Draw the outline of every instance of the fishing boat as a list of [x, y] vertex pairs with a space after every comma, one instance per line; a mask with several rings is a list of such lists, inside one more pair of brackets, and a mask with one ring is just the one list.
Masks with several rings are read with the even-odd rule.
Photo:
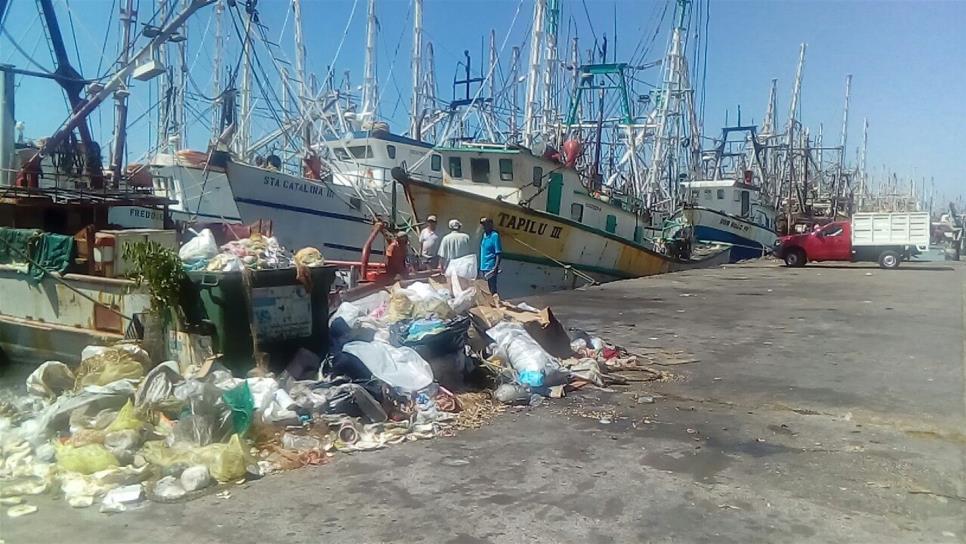
[[[403, 186], [417, 222], [431, 214], [438, 215], [443, 223], [456, 218], [465, 226], [478, 225], [482, 217], [490, 217], [501, 236], [503, 248], [500, 279], [501, 295], [510, 297], [578, 287], [585, 284], [652, 275], [728, 262], [730, 249], [720, 248], [701, 259], [678, 260], [661, 252], [657, 241], [644, 237], [648, 228], [656, 228], [647, 212], [633, 199], [605, 193], [592, 193], [585, 188], [572, 164], [533, 154], [526, 148], [503, 145], [466, 145], [459, 147], [434, 149], [442, 155], [442, 182], [419, 179], [399, 168], [392, 173]], [[474, 241], [479, 242], [481, 230], [477, 227]]]
[[[308, 172], [308, 177], [286, 173], [270, 165], [260, 166], [232, 160], [226, 166], [227, 180], [242, 222], [271, 221], [274, 232], [283, 246], [295, 248], [309, 246], [320, 247], [329, 259], [357, 260], [370, 233], [372, 224], [377, 217], [398, 225], [411, 224], [408, 209], [390, 174], [393, 167], [410, 168], [424, 179], [437, 183], [441, 181], [442, 155], [433, 151], [431, 145], [385, 131], [357, 131], [346, 138], [326, 140], [322, 145], [334, 157], [326, 162], [330, 172]], [[381, 254], [383, 247], [372, 247], [372, 253]]]
[[689, 201], [671, 219], [682, 218], [684, 223], [691, 226], [695, 241], [701, 243], [719, 243], [731, 245], [731, 262], [761, 257], [771, 250], [777, 237], [775, 230], [776, 210], [761, 200], [759, 188], [742, 180], [704, 180], [682, 182], [682, 188]]

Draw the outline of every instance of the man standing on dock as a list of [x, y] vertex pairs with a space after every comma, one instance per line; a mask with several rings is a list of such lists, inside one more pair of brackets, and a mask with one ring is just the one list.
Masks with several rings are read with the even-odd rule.
[[470, 246], [470, 237], [461, 231], [462, 225], [460, 221], [456, 219], [451, 219], [448, 224], [450, 232], [443, 237], [440, 243], [438, 253], [440, 270], [444, 272], [449, 262], [468, 255], [472, 252]]
[[439, 247], [440, 239], [436, 231], [437, 219], [436, 215], [430, 215], [427, 219], [426, 225], [420, 232], [419, 238], [420, 242], [420, 264], [422, 269], [432, 270], [438, 268], [438, 259], [437, 252]]
[[483, 279], [487, 280], [491, 294], [497, 294], [497, 277], [500, 271], [500, 266], [502, 258], [502, 246], [499, 233], [494, 230], [494, 224], [491, 218], [485, 217], [480, 220], [481, 225], [483, 226], [484, 232], [481, 238], [480, 249], [480, 273]]

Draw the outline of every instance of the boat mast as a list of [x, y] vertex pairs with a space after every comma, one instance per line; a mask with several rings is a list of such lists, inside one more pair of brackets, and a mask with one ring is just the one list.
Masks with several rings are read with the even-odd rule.
[[840, 144], [838, 165], [836, 175], [831, 193], [832, 202], [831, 205], [831, 218], [836, 216], [839, 192], [844, 189], [843, 175], [847, 144], [848, 117], [849, 109], [852, 74], [847, 74], [846, 79], [845, 100], [843, 114], [843, 121]]
[[212, 139], [216, 140], [220, 135], [219, 123], [222, 113], [220, 106], [225, 102], [221, 96], [222, 91], [221, 80], [222, 58], [224, 45], [223, 26], [223, 21], [224, 5], [223, 0], [217, 0], [215, 7], [215, 20], [214, 53], [212, 67], [212, 95], [215, 100], [215, 106], [212, 113], [211, 132]]
[[541, 76], [540, 72], [546, 5], [547, 0], [536, 0], [534, 5], [533, 28], [530, 43], [529, 71], [527, 79], [527, 87], [525, 100], [524, 125], [524, 146], [532, 149], [538, 132], [536, 115], [539, 105], [537, 101], [538, 87]]
[[867, 156], [868, 134], [868, 119], [864, 117], [863, 124], [863, 141], [860, 156], [859, 171], [860, 185], [859, 196], [860, 200], [858, 209], [862, 211], [868, 189], [867, 184]]
[[772, 136], [774, 133], [775, 117], [775, 113], [777, 101], [777, 78], [773, 78], [771, 81], [771, 85], [766, 114], [762, 126], [762, 137], [765, 138]]
[[511, 54], [511, 65], [510, 69], [511, 85], [511, 102], [509, 122], [509, 136], [508, 140], [515, 143], [519, 142], [518, 125], [517, 127], [519, 105], [518, 104], [519, 69], [521, 52], [519, 46], [513, 46]]
[[[178, 56], [179, 67], [177, 80], [177, 87], [175, 104], [176, 108], [176, 136], [175, 149], [184, 149], [187, 145], [187, 124], [186, 93], [188, 85], [187, 43], [188, 41], [188, 27], [186, 24], [181, 31], [180, 35], [176, 41], [176, 45]], [[190, 0], [182, 0], [181, 7], [183, 9], [187, 7]]]
[[[115, 136], [112, 165], [113, 183], [117, 186], [120, 182], [125, 161], [126, 131], [128, 109], [127, 104], [129, 77], [123, 83], [114, 94], [115, 102]], [[131, 30], [138, 13], [134, 9], [133, 0], [126, 0], [124, 7], [120, 8], [120, 20], [122, 28], [122, 49], [119, 62], [125, 66], [130, 60]]]
[[793, 168], [794, 152], [794, 130], [796, 122], [796, 114], [800, 97], [803, 69], [805, 60], [806, 44], [802, 43], [800, 46], [800, 54], [794, 82], [791, 102], [789, 112], [789, 118], [786, 130], [787, 143], [786, 150], [785, 173], [787, 177], [787, 197], [786, 208], [787, 232], [791, 234], [792, 222], [792, 205], [794, 194]]
[[363, 121], [373, 122], [376, 118], [377, 98], [376, 65], [376, 35], [377, 29], [376, 6], [376, 0], [368, 0], [367, 28], [364, 73], [362, 111]]
[[[690, 98], [691, 91], [688, 79], [683, 39], [687, 32], [688, 8], [691, 0], [678, 0], [676, 10], [676, 23], [672, 31], [669, 49], [664, 62], [664, 79], [659, 101], [652, 160], [648, 173], [645, 191], [649, 192], [657, 189], [666, 194], [672, 207], [676, 205], [679, 181], [674, 166], [678, 162], [675, 158], [680, 148], [687, 147], [692, 154], [700, 136], [697, 132], [692, 133], [688, 142], [681, 138], [681, 122], [691, 122], [693, 132], [696, 128], [693, 109]], [[666, 187], [661, 183], [668, 175]], [[696, 165], [692, 164], [690, 168], [694, 169]]]
[[423, 83], [422, 66], [422, 16], [423, 0], [414, 0], [414, 13], [413, 30], [412, 51], [411, 55], [412, 59], [411, 75], [413, 91], [411, 106], [411, 114], [410, 137], [417, 140], [421, 140], [421, 125], [423, 113], [422, 102], [422, 87]]
[[246, 10], [245, 25], [243, 40], [242, 71], [239, 93], [240, 99], [240, 113], [238, 117], [238, 138], [234, 140], [237, 155], [244, 160], [250, 160], [249, 153], [251, 139], [252, 105], [252, 68], [251, 64], [252, 50], [251, 25], [253, 21], [251, 13]]
[[[304, 44], [302, 10], [301, 0], [292, 0], [294, 24], [295, 68], [298, 81], [297, 88], [298, 92], [297, 107], [299, 113], [302, 130], [302, 140], [303, 152], [307, 155], [312, 155], [312, 119], [309, 113], [309, 94], [307, 86], [306, 63], [306, 49]], [[283, 88], [283, 96], [286, 94]]]
[[552, 124], [557, 125], [557, 106], [555, 98], [555, 90], [557, 82], [558, 62], [558, 31], [560, 10], [559, 5], [559, 0], [548, 0], [546, 10], [546, 21], [545, 44], [546, 49], [543, 85], [543, 108], [541, 133], [545, 139], [549, 135]]

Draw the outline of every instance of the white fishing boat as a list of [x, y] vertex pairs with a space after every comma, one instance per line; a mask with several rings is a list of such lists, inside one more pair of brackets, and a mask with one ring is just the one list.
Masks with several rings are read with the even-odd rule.
[[[424, 179], [437, 183], [442, 180], [442, 154], [432, 151], [431, 145], [387, 132], [369, 132], [359, 131], [346, 138], [326, 141], [322, 146], [333, 157], [326, 162], [331, 172], [317, 179], [289, 174], [272, 168], [231, 161], [226, 165], [227, 180], [242, 222], [249, 223], [259, 220], [270, 221], [274, 232], [284, 246], [294, 248], [309, 246], [319, 247], [328, 259], [357, 260], [368, 237], [375, 217], [379, 217], [401, 225], [412, 224], [408, 207], [400, 190], [395, 195], [390, 171], [395, 167], [411, 169]], [[372, 253], [382, 254], [381, 241], [377, 241]]]
[[699, 243], [718, 243], [732, 245], [731, 258], [733, 262], [761, 257], [771, 250], [777, 237], [775, 230], [776, 210], [761, 200], [759, 187], [737, 180], [705, 180], [682, 182], [682, 189], [689, 202], [671, 218], [682, 218], [684, 223], [691, 226], [695, 241]]

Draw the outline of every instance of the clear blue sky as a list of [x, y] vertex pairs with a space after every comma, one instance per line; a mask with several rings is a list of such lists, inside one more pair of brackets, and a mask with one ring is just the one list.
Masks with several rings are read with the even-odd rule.
[[[966, 193], [966, 164], [960, 158], [966, 137], [966, 101], [961, 97], [966, 81], [966, 1], [710, 1], [709, 49], [705, 133], [712, 136], [724, 122], [727, 109], [733, 123], [737, 106], [741, 104], [743, 121], [762, 119], [771, 78], [779, 78], [779, 127], [784, 126], [799, 44], [808, 42], [801, 120], [814, 132], [824, 123], [827, 142], [838, 142], [841, 123], [845, 75], [854, 74], [849, 132], [850, 160], [861, 141], [862, 118], [870, 119], [869, 166], [876, 176], [886, 169], [907, 176], [935, 178], [937, 190], [949, 195]], [[450, 98], [452, 76], [465, 48], [470, 50], [478, 64], [481, 40], [495, 27], [499, 44], [509, 31], [505, 58], [508, 65], [510, 46], [525, 44], [532, 12], [530, 0], [524, 0], [515, 24], [510, 27], [521, 0], [425, 0], [425, 37], [435, 45], [440, 98]], [[617, 54], [621, 60], [653, 32], [666, 2], [595, 0], [579, 0], [561, 0], [561, 41], [577, 32], [583, 50], [593, 42], [591, 26], [599, 39], [605, 32], [613, 44], [616, 10]], [[303, 0], [309, 68], [320, 74], [335, 60], [336, 74], [351, 69], [354, 83], [361, 82], [366, 1], [358, 0], [339, 58], [334, 58], [355, 0]], [[382, 0], [379, 4], [379, 64], [382, 112], [400, 132], [405, 127], [409, 98], [409, 60], [411, 8], [410, 0]], [[96, 73], [102, 50], [108, 51], [100, 71], [115, 57], [116, 16], [108, 29], [113, 0], [72, 0], [69, 7], [85, 77]], [[67, 117], [63, 98], [52, 82], [21, 80], [17, 109], [30, 137], [46, 136]], [[4, 27], [33, 58], [46, 67], [52, 66], [33, 1], [14, 0]], [[209, 6], [190, 22], [191, 43], [206, 34], [205, 47], [193, 48], [188, 57], [199, 85], [207, 86], [210, 79], [212, 29]], [[260, 0], [261, 19], [291, 58], [291, 24], [288, 0]], [[4, 35], [0, 37], [0, 62], [33, 68]], [[110, 141], [111, 109], [104, 107], [94, 122], [95, 133], [102, 142]], [[132, 129], [131, 158], [147, 147], [145, 120]], [[55, 0], [70, 51], [75, 47], [65, 0]], [[650, 61], [662, 56], [670, 23], [670, 9], [655, 45], [647, 57]], [[150, 103], [145, 84], [133, 87], [135, 117]], [[153, 0], [140, 0], [142, 23], [153, 10]], [[641, 73], [641, 79], [656, 81], [658, 72]], [[205, 134], [199, 134], [191, 145], [203, 145]], [[107, 29], [107, 48], [102, 47]]]

